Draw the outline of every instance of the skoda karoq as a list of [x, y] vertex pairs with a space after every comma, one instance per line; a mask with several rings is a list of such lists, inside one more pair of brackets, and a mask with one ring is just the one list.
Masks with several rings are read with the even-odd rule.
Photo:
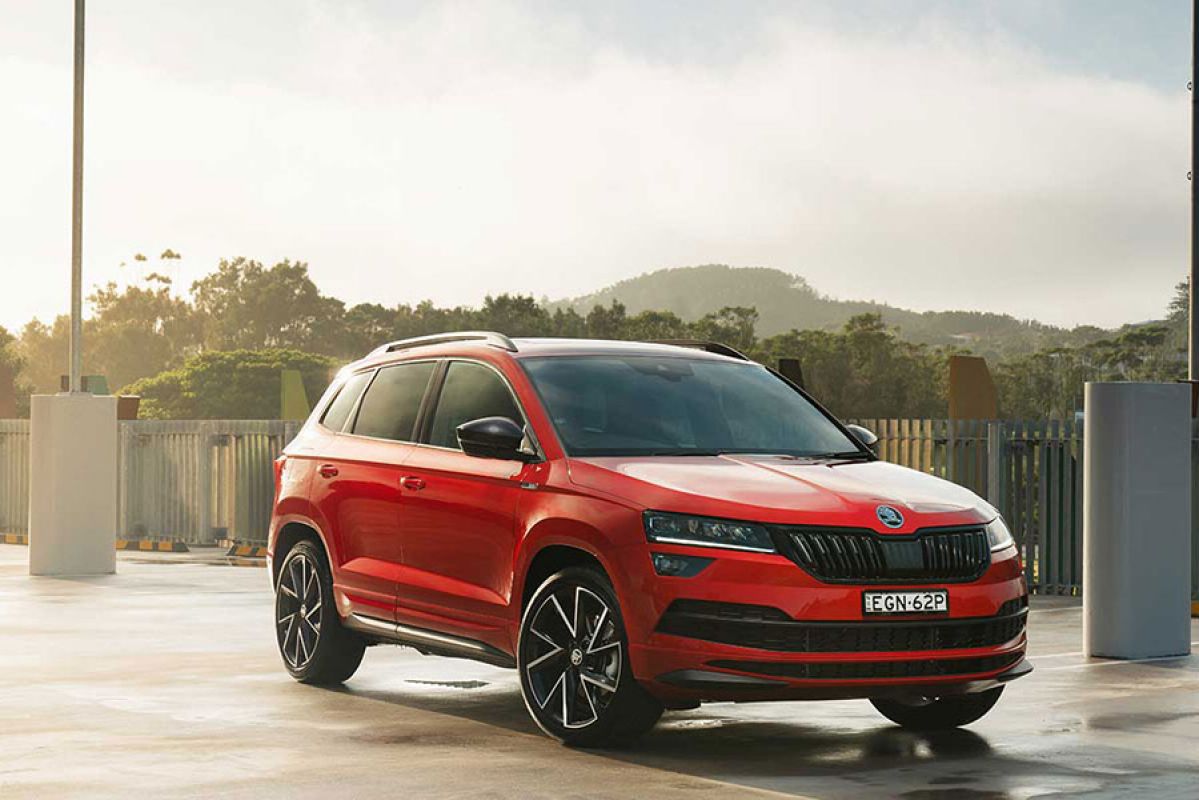
[[619, 743], [649, 730], [665, 709], [691, 708], [704, 701], [865, 698], [897, 725], [933, 729], [969, 724], [991, 709], [1007, 682], [1032, 670], [1025, 660], [1027, 597], [1018, 551], [996, 510], [963, 487], [876, 459], [871, 432], [842, 424], [781, 375], [720, 345], [507, 338], [499, 334], [467, 331], [387, 344], [341, 372], [276, 465], [276, 497], [269, 545], [278, 644], [286, 670], [302, 683], [335, 684], [351, 678], [369, 645], [388, 643], [515, 668], [527, 710], [546, 733], [574, 746]]

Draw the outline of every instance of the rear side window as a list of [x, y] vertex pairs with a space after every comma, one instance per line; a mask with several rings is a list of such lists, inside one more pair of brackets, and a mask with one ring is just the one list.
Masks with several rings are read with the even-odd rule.
[[433, 420], [429, 443], [437, 446], [460, 449], [455, 429], [463, 423], [484, 417], [499, 416], [507, 417], [522, 425], [523, 418], [506, 384], [493, 370], [479, 364], [468, 362], [452, 362], [448, 368]]
[[353, 428], [355, 434], [399, 441], [412, 441], [420, 403], [435, 366], [433, 362], [410, 363], [381, 368], [365, 394]]
[[321, 423], [326, 427], [335, 431], [341, 431], [351, 411], [372, 373], [366, 372], [354, 375], [347, 380], [334, 399], [329, 405], [321, 419]]

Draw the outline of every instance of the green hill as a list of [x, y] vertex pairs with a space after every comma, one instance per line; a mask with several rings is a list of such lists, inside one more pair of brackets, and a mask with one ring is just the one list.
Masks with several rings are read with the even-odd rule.
[[880, 313], [887, 324], [898, 328], [903, 339], [934, 345], [956, 345], [987, 356], [1011, 355], [1057, 346], [1086, 344], [1110, 333], [1095, 327], [1081, 327], [1070, 330], [997, 313], [969, 311], [941, 311], [919, 312], [871, 302], [834, 299], [820, 294], [801, 277], [771, 268], [733, 268], [723, 264], [662, 269], [622, 281], [594, 293], [547, 304], [551, 308], [572, 308], [583, 315], [596, 305], [609, 305], [614, 301], [622, 303], [632, 315], [647, 310], [670, 310], [689, 322], [726, 306], [752, 306], [759, 312], [758, 336], [768, 336], [794, 329], [838, 329], [853, 315], [870, 312]]

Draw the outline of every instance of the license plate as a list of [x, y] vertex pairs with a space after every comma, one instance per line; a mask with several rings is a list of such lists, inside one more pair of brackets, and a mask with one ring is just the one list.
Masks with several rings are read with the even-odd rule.
[[863, 591], [863, 611], [865, 615], [878, 614], [941, 614], [948, 613], [948, 593], [945, 589], [921, 591]]

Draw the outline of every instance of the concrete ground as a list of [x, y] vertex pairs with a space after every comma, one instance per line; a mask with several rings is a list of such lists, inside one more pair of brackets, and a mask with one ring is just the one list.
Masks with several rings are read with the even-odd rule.
[[1012, 685], [993, 713], [969, 729], [935, 736], [908, 734], [888, 724], [864, 701], [703, 706], [696, 711], [668, 713], [634, 751], [574, 752], [543, 737], [526, 716], [513, 672], [393, 647], [371, 648], [358, 674], [340, 691], [296, 685], [283, 671], [274, 647], [267, 577], [259, 565], [241, 569], [213, 551], [183, 555], [122, 553], [116, 576], [72, 579], [30, 578], [25, 573], [26, 548], [0, 544], [0, 797], [373, 797], [582, 798], [769, 797], [966, 799], [1070, 796], [1199, 798], [1199, 656], [1132, 663], [1088, 660], [1079, 655], [1081, 611], [1076, 601], [1038, 598], [1031, 615], [1034, 674]]

